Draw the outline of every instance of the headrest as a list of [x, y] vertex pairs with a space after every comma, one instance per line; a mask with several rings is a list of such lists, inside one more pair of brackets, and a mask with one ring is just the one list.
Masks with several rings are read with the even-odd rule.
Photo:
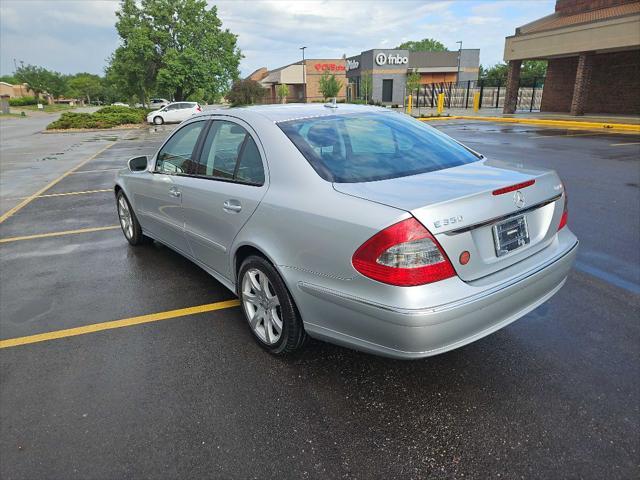
[[311, 126], [307, 134], [307, 139], [311, 142], [313, 146], [322, 148], [334, 145], [337, 140], [336, 131], [334, 127], [327, 122], [319, 122], [312, 126]]
[[244, 134], [245, 132], [244, 128], [238, 125], [233, 124], [230, 129], [230, 133], [235, 134]]

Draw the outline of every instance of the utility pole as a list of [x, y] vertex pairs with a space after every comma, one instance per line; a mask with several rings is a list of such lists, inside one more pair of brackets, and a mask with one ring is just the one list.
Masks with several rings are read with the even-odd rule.
[[303, 95], [304, 101], [306, 104], [307, 100], [306, 81], [306, 71], [305, 56], [305, 52], [306, 46], [303, 46], [299, 48], [302, 52], [302, 57], [303, 77]]
[[463, 42], [461, 41], [459, 41], [455, 42], [459, 44], [458, 56], [457, 61], [457, 73], [456, 82], [457, 84], [460, 80], [461, 57], [462, 46]]

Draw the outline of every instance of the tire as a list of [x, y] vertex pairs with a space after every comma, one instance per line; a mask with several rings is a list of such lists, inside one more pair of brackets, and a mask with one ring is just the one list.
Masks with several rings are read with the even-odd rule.
[[[290, 294], [283, 280], [273, 266], [265, 258], [258, 256], [250, 256], [241, 265], [238, 276], [238, 295], [240, 299], [243, 312], [250, 330], [255, 340], [262, 348], [275, 355], [284, 355], [289, 354], [301, 348], [306, 340], [306, 335], [300, 315]], [[265, 289], [266, 284], [266, 296], [262, 293]]]
[[137, 246], [144, 243], [148, 243], [151, 239], [143, 234], [141, 227], [131, 206], [123, 191], [119, 190], [116, 196], [116, 204], [120, 226], [127, 241], [133, 246]]
[[155, 116], [153, 119], [153, 123], [156, 125], [161, 125], [164, 123], [164, 119], [160, 116]]

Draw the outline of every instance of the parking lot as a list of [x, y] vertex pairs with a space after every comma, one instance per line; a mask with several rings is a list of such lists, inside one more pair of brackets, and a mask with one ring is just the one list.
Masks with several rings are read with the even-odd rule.
[[[158, 243], [131, 249], [119, 230], [112, 190], [114, 174], [132, 155], [153, 154], [172, 127], [148, 128], [108, 134], [34, 134], [22, 140], [21, 159], [12, 151], [15, 173], [11, 191], [3, 189], [3, 212], [25, 203], [0, 223], [0, 472], [3, 479], [222, 478], [637, 478], [640, 474], [640, 324], [640, 136], [461, 121], [434, 122], [432, 125], [486, 155], [522, 166], [555, 168], [569, 191], [569, 225], [581, 241], [577, 265], [563, 289], [547, 303], [505, 329], [456, 351], [418, 361], [393, 361], [311, 340], [303, 352], [286, 359], [274, 358], [256, 346], [230, 292], [196, 266]], [[35, 167], [45, 154], [30, 150], [43, 143], [79, 151], [77, 161], [41, 172]]]

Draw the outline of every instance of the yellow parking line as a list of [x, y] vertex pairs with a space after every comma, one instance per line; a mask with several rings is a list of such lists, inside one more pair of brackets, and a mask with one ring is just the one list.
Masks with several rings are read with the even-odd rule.
[[72, 173], [83, 166], [87, 163], [95, 158], [116, 143], [116, 141], [107, 145], [91, 156], [64, 173], [33, 194], [27, 197], [21, 202], [0, 216], [0, 224], [13, 215], [35, 199], [51, 188]]
[[635, 145], [640, 145], [640, 142], [624, 142], [626, 143], [622, 143], [610, 144], [610, 146], [618, 146]]
[[60, 193], [50, 194], [46, 194], [38, 196], [37, 198], [44, 198], [64, 196], [78, 195], [98, 193], [108, 192], [112, 192], [114, 189], [98, 189], [96, 190], [92, 190], [80, 191]]
[[0, 243], [7, 243], [19, 241], [36, 239], [69, 235], [87, 233], [110, 230], [121, 228], [118, 224], [113, 226], [99, 227], [80, 229], [64, 231], [44, 233], [45, 234], [37, 234], [24, 236], [3, 238], [0, 239]]
[[88, 170], [80, 170], [72, 172], [70, 173], [75, 175], [89, 173], [94, 173], [105, 172], [121, 170], [123, 168], [121, 167], [117, 167], [115, 168], [100, 169]]
[[588, 132], [584, 133], [566, 134], [547, 135], [543, 135], [531, 136], [527, 138], [534, 139], [554, 138], [561, 137], [570, 137], [585, 136], [610, 135], [612, 134], [608, 132]]
[[33, 335], [8, 339], [4, 340], [0, 340], [0, 349], [8, 348], [12, 347], [58, 339], [125, 327], [160, 321], [191, 315], [235, 307], [239, 305], [237, 298], [232, 300], [224, 301], [192, 307], [168, 311], [94, 324]]

